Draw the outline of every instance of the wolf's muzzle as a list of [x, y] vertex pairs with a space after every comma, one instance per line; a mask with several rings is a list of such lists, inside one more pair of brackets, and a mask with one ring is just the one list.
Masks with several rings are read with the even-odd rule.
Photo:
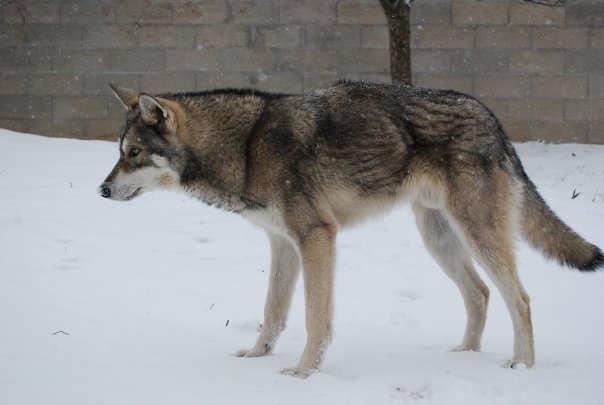
[[103, 184], [98, 189], [98, 191], [99, 195], [105, 198], [109, 198], [111, 196], [111, 192], [110, 188]]

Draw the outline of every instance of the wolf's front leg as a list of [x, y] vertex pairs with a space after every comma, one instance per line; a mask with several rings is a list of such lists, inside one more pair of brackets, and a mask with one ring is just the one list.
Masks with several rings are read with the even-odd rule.
[[294, 246], [286, 238], [273, 234], [269, 234], [271, 250], [271, 264], [269, 284], [264, 313], [264, 322], [259, 336], [253, 348], [241, 350], [235, 354], [240, 357], [257, 357], [266, 355], [271, 352], [278, 337], [285, 327], [288, 313], [295, 285], [300, 270], [300, 259]]
[[335, 244], [335, 228], [324, 226], [315, 229], [301, 241], [300, 245], [303, 267], [305, 294], [307, 341], [303, 354], [297, 366], [282, 371], [282, 373], [305, 378], [319, 368], [326, 350], [331, 340], [332, 330], [333, 291]]

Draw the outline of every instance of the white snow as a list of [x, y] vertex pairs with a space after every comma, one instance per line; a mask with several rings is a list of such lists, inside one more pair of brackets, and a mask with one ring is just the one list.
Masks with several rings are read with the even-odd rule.
[[[459, 293], [424, 250], [408, 206], [385, 217], [340, 234], [339, 241], [334, 338], [321, 371], [304, 381], [279, 374], [279, 370], [296, 364], [305, 340], [302, 294], [298, 285], [289, 324], [271, 356], [254, 359], [233, 357], [236, 350], [253, 346], [261, 321], [268, 274], [269, 250], [263, 233], [240, 217], [213, 209], [178, 194], [153, 193], [126, 203], [103, 200], [95, 191], [117, 159], [118, 149], [114, 143], [46, 138], [0, 130], [0, 404], [14, 405], [179, 404], [379, 404], [402, 403], [447, 404], [596, 404], [604, 398], [604, 273], [580, 274], [547, 261], [521, 243], [517, 251], [521, 277], [532, 299], [537, 365], [530, 370], [512, 370], [501, 367], [512, 354], [512, 324], [498, 292], [493, 288], [481, 353], [453, 353], [448, 350], [461, 342], [466, 316]], [[562, 218], [587, 239], [604, 248], [604, 146], [530, 143], [517, 145], [527, 171], [547, 201]]]

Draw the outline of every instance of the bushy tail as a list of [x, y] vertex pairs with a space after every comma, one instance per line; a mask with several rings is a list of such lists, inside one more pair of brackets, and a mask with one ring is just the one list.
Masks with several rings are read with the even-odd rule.
[[586, 241], [556, 216], [536, 190], [535, 186], [524, 173], [525, 180], [524, 195], [524, 202], [522, 210], [521, 226], [523, 238], [534, 247], [542, 252], [546, 257], [555, 259], [561, 264], [583, 271], [593, 271], [604, 266], [604, 255], [598, 247]]

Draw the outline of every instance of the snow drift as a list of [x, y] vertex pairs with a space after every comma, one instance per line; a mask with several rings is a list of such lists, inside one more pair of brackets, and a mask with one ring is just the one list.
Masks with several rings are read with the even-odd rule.
[[[604, 273], [581, 274], [550, 263], [522, 243], [518, 248], [519, 273], [531, 298], [538, 364], [526, 372], [501, 367], [512, 353], [512, 325], [503, 303], [493, 285], [487, 324], [480, 353], [453, 353], [448, 350], [460, 342], [466, 318], [458, 291], [424, 250], [409, 208], [398, 209], [386, 217], [340, 234], [338, 244], [334, 338], [321, 372], [304, 381], [278, 374], [279, 369], [296, 364], [305, 340], [302, 294], [298, 285], [288, 327], [270, 357], [243, 360], [231, 354], [254, 343], [260, 325], [268, 274], [269, 250], [263, 233], [237, 216], [212, 209], [178, 194], [153, 193], [124, 204], [98, 198], [95, 191], [119, 153], [113, 143], [44, 138], [0, 129], [0, 403], [7, 404], [251, 404], [379, 404], [398, 403], [455, 404], [594, 404], [604, 398]], [[527, 144], [516, 145], [527, 171], [550, 206], [570, 226], [591, 242], [604, 247], [604, 146]]]

